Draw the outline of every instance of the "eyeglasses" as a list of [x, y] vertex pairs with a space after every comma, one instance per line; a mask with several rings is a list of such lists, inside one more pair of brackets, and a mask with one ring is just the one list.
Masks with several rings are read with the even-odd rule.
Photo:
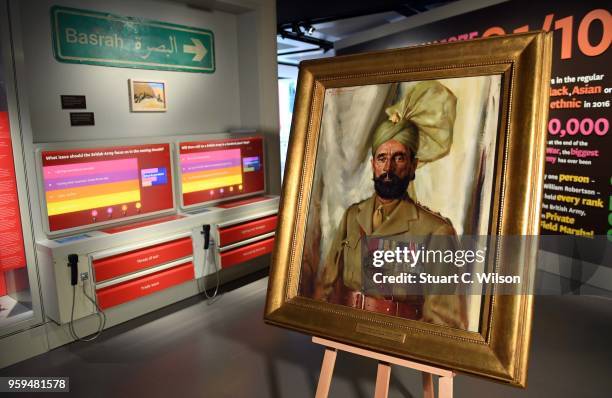
[[403, 164], [407, 162], [408, 158], [407, 154], [404, 152], [397, 152], [391, 155], [384, 153], [377, 154], [375, 160], [377, 164], [381, 165], [385, 165], [388, 161], [390, 161], [396, 164]]

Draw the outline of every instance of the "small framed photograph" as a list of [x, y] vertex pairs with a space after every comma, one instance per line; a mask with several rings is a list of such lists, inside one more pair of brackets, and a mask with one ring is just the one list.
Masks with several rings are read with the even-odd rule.
[[154, 80], [149, 80], [129, 79], [130, 108], [131, 112], [165, 112], [167, 109], [167, 83], [164, 81]]
[[551, 36], [540, 32], [307, 61], [301, 63], [275, 248], [272, 259], [265, 322], [360, 347], [522, 386], [526, 383], [532, 310], [533, 280], [537, 252], [546, 137], [547, 104], [551, 56]]

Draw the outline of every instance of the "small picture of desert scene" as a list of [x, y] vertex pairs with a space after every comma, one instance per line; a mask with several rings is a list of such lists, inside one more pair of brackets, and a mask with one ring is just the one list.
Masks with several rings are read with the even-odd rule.
[[153, 112], [166, 111], [167, 107], [166, 100], [166, 86], [165, 82], [155, 81], [142, 81], [130, 80], [130, 100], [132, 112], [144, 112], [151, 111]]

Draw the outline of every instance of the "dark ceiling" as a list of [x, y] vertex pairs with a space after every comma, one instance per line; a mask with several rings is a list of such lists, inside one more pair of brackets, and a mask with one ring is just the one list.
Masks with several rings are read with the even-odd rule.
[[312, 0], [308, 1], [290, 0], [277, 0], [277, 21], [279, 30], [290, 28], [295, 24], [303, 23], [312, 24], [386, 12], [393, 11], [405, 16], [411, 16], [454, 1], [432, 0], [415, 0], [411, 1], [401, 0], [372, 0], [363, 2], [354, 0]]
[[454, 0], [373, 0], [368, 1], [348, 0], [312, 0], [308, 1], [292, 0], [277, 0], [278, 65], [297, 66], [302, 60], [333, 56], [334, 43], [354, 34], [381, 26], [390, 23], [395, 23], [401, 20], [453, 2]]

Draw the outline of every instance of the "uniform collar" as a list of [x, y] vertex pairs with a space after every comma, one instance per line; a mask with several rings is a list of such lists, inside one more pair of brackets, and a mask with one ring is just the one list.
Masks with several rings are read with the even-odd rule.
[[410, 226], [410, 222], [417, 219], [418, 215], [416, 207], [413, 201], [409, 198], [403, 199], [389, 215], [388, 219], [385, 219], [374, 234], [372, 230], [372, 218], [375, 206], [376, 198], [375, 194], [358, 205], [357, 221], [366, 235], [379, 235], [383, 236], [399, 234], [408, 231]]

